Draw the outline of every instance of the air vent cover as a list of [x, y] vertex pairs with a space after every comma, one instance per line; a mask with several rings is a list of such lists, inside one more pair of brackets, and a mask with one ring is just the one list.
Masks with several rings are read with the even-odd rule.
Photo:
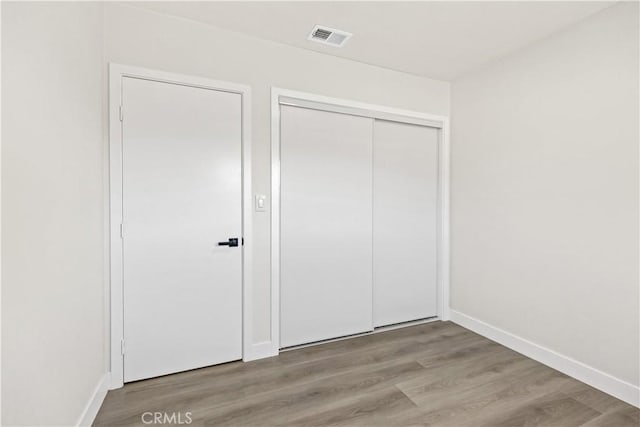
[[320, 25], [316, 25], [308, 36], [308, 40], [314, 41], [320, 43], [336, 47], [342, 47], [352, 35], [352, 34], [345, 31], [335, 29]]

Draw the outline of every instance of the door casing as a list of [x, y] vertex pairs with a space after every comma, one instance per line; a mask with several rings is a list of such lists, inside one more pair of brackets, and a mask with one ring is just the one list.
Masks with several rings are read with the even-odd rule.
[[124, 384], [123, 339], [124, 335], [123, 302], [123, 249], [121, 235], [122, 213], [122, 124], [121, 118], [122, 82], [123, 77], [130, 77], [241, 94], [242, 146], [242, 234], [244, 241], [242, 248], [242, 350], [243, 360], [253, 360], [251, 322], [249, 305], [251, 301], [252, 241], [251, 140], [251, 91], [249, 86], [131, 66], [111, 63], [109, 67], [109, 184], [108, 201], [109, 211], [106, 224], [109, 260], [108, 277], [109, 288], [107, 317], [110, 328], [108, 347], [110, 348], [110, 389], [121, 388]]

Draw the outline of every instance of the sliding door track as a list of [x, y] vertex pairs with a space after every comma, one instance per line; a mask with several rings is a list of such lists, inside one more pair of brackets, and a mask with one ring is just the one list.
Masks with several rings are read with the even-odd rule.
[[440, 320], [439, 316], [433, 316], [431, 317], [398, 323], [374, 328], [373, 330], [360, 333], [352, 334], [329, 339], [316, 341], [288, 347], [280, 348], [280, 352], [284, 352], [303, 348], [313, 346], [354, 338], [360, 337], [393, 330], [408, 327], [415, 326]]

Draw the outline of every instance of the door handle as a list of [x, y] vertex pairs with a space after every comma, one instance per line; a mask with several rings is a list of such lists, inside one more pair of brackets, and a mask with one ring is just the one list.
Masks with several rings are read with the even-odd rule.
[[218, 242], [218, 246], [222, 246], [237, 247], [238, 245], [238, 238], [229, 238], [228, 241]]

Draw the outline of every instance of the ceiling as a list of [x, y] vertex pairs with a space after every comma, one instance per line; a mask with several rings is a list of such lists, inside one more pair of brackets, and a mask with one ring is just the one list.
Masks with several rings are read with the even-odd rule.
[[[201, 22], [225, 29], [302, 48], [399, 71], [437, 79], [450, 80], [486, 62], [509, 53], [561, 29], [613, 4], [613, 2], [563, 1], [515, 1], [493, 2], [468, 1], [460, 2], [406, 2], [400, 1], [372, 2], [368, 1], [332, 2], [305, 1], [299, 2], [198, 2], [182, 1], [178, 2], [135, 2], [136, 6]], [[316, 23], [355, 34], [343, 48], [330, 47], [306, 39]]]

